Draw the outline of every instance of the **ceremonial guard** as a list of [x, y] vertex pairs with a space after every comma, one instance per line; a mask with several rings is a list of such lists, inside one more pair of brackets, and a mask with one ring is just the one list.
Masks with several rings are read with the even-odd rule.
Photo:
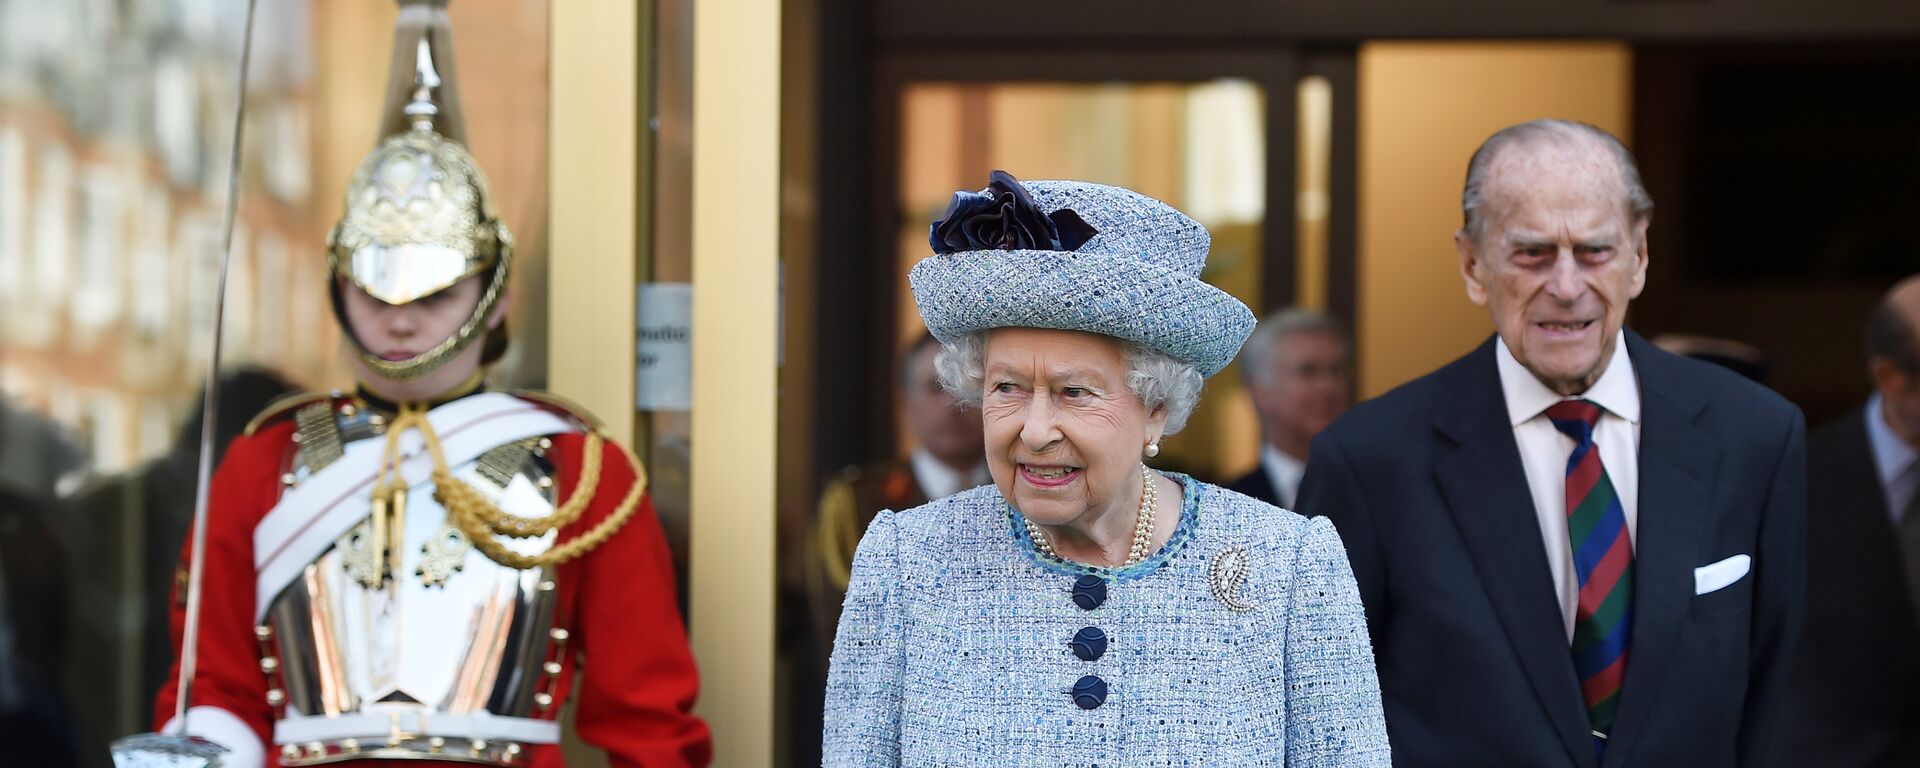
[[[705, 765], [712, 751], [706, 726], [691, 714], [698, 679], [676, 603], [672, 562], [638, 462], [582, 411], [548, 395], [485, 391], [483, 370], [505, 350], [505, 299], [514, 246], [464, 139], [452, 78], [444, 0], [402, 0], [386, 134], [349, 181], [345, 213], [328, 240], [332, 307], [351, 346], [360, 384], [355, 391], [299, 396], [268, 410], [231, 446], [211, 485], [197, 669], [191, 679], [189, 731], [227, 748], [225, 767], [433, 763], [561, 766], [557, 712], [577, 683], [577, 730], [619, 767]], [[178, 662], [157, 703], [162, 722], [174, 713]], [[186, 617], [178, 600], [172, 621], [177, 652]]]

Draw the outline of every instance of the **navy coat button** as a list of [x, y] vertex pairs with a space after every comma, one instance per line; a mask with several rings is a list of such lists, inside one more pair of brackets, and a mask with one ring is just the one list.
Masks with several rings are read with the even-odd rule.
[[1072, 695], [1075, 704], [1081, 708], [1090, 710], [1097, 708], [1103, 704], [1106, 699], [1108, 692], [1107, 684], [1101, 678], [1091, 675], [1080, 678], [1074, 685]]
[[1090, 626], [1082, 629], [1074, 636], [1070, 644], [1073, 653], [1083, 661], [1094, 661], [1100, 658], [1107, 649], [1109, 640], [1105, 632], [1097, 627]]
[[1076, 605], [1087, 610], [1092, 610], [1101, 606], [1107, 597], [1107, 586], [1105, 581], [1097, 576], [1089, 575], [1083, 575], [1075, 581], [1072, 591], [1072, 599]]

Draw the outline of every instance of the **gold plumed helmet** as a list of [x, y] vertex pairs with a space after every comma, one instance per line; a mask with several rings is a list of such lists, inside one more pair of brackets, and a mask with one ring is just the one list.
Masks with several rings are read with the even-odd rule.
[[385, 377], [397, 380], [415, 379], [439, 368], [488, 332], [486, 321], [500, 300], [507, 281], [513, 248], [512, 236], [497, 216], [484, 174], [463, 143], [464, 133], [453, 76], [450, 31], [444, 0], [399, 0], [394, 63], [379, 145], [361, 161], [348, 183], [344, 215], [328, 236], [329, 271], [386, 304], [403, 305], [431, 295], [474, 275], [486, 275], [483, 295], [471, 315], [451, 337], [407, 360], [389, 361], [367, 350], [347, 324], [338, 280], [329, 280], [336, 317], [368, 367]]

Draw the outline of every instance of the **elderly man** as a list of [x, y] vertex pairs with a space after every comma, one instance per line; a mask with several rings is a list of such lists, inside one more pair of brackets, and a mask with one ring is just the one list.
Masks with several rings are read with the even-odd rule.
[[1809, 498], [1820, 500], [1808, 520], [1807, 621], [1796, 656], [1773, 764], [1780, 767], [1811, 765], [1854, 767], [1920, 765], [1920, 709], [1913, 696], [1920, 688], [1920, 572], [1920, 279], [1917, 275], [1898, 284], [1875, 310], [1867, 326], [1868, 368], [1875, 390], [1863, 407], [1809, 436]]
[[1367, 609], [1397, 766], [1752, 766], [1762, 764], [1802, 612], [1806, 506], [1804, 425], [1796, 407], [1726, 369], [1663, 352], [1623, 326], [1629, 303], [1645, 286], [1651, 204], [1631, 155], [1615, 138], [1589, 125], [1544, 119], [1507, 128], [1491, 136], [1471, 158], [1463, 196], [1464, 226], [1454, 235], [1467, 296], [1488, 309], [1497, 333], [1465, 357], [1353, 410], [1315, 440], [1299, 506], [1304, 514], [1330, 516], [1344, 537]]
[[1326, 314], [1300, 309], [1285, 309], [1263, 318], [1240, 354], [1241, 373], [1259, 418], [1263, 436], [1260, 465], [1227, 488], [1281, 508], [1293, 508], [1312, 438], [1343, 414], [1349, 406], [1350, 348], [1348, 337], [1338, 321]]

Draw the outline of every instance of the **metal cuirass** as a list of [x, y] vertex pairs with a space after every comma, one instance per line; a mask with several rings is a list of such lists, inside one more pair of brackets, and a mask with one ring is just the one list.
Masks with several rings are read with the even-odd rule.
[[[498, 564], [473, 547], [436, 500], [432, 482], [415, 483], [388, 506], [386, 536], [375, 536], [376, 515], [360, 523], [312, 562], [271, 601], [259, 633], [265, 672], [279, 680], [268, 703], [284, 706], [274, 732], [283, 765], [321, 765], [364, 759], [416, 759], [496, 765], [522, 763], [526, 745], [558, 742], [550, 711], [567, 635], [553, 623], [557, 597], [552, 566], [521, 570]], [[449, 466], [456, 479], [474, 486], [508, 514], [529, 519], [552, 515], [557, 492], [544, 438], [525, 438], [489, 449], [477, 458]], [[321, 401], [296, 412], [298, 449], [282, 482], [292, 488], [306, 481], [358, 441], [384, 440], [386, 417], [369, 409]], [[555, 532], [539, 537], [501, 541], [517, 553], [534, 556], [552, 547]]]

